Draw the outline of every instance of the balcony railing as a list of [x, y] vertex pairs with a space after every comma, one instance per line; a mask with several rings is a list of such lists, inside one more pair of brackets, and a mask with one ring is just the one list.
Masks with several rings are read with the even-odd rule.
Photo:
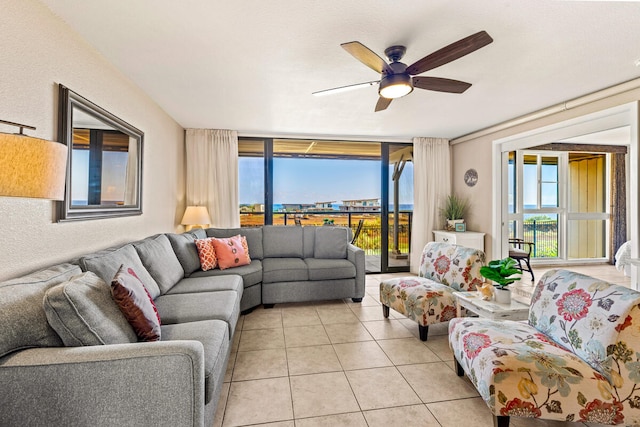
[[[558, 222], [555, 220], [527, 220], [523, 222], [523, 235], [522, 237], [525, 241], [535, 243], [531, 255], [534, 258], [558, 258]], [[510, 223], [510, 237], [514, 237], [514, 232], [515, 220]]]
[[[297, 212], [273, 212], [273, 225], [294, 226], [298, 225], [309, 226], [322, 226], [329, 225], [350, 227], [355, 234], [359, 219], [364, 219], [363, 229], [354, 244], [364, 250], [366, 255], [381, 255], [381, 240], [382, 234], [380, 213], [361, 211], [351, 211], [347, 212], [335, 211], [301, 211]], [[412, 211], [400, 211], [398, 229], [398, 253], [405, 254], [409, 253], [411, 237]], [[259, 212], [240, 213], [242, 227], [260, 226], [264, 224], [263, 213]], [[395, 249], [393, 219], [393, 214], [389, 214], [389, 251], [394, 253]]]

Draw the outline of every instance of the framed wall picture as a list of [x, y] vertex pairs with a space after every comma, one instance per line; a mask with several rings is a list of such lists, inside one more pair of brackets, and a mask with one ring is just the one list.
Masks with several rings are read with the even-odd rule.
[[456, 223], [455, 226], [455, 231], [458, 232], [465, 232], [466, 230], [466, 224], [464, 223]]

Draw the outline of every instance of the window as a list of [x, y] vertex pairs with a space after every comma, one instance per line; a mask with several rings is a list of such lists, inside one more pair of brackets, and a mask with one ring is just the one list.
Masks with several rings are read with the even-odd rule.
[[[366, 251], [369, 271], [378, 271], [389, 266], [384, 253], [394, 257], [393, 267], [407, 269], [413, 202], [413, 172], [411, 160], [412, 145], [375, 142], [285, 139], [239, 138], [239, 186], [241, 226], [245, 227], [266, 224], [293, 226], [314, 226], [333, 225], [350, 226], [354, 232], [362, 220], [363, 225], [356, 244]], [[398, 174], [398, 227], [395, 227], [393, 198], [396, 187], [392, 175], [402, 158], [404, 163], [403, 172]], [[391, 154], [388, 166], [383, 166], [383, 148]], [[389, 172], [387, 188], [383, 188], [383, 168]], [[388, 210], [383, 209], [383, 201], [389, 199]], [[391, 219], [387, 220], [386, 211], [391, 212]], [[389, 233], [382, 235], [388, 227]]]

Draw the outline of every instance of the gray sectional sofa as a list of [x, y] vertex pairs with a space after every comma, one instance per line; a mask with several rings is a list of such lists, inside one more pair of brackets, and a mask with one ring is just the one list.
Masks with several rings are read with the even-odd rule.
[[[343, 298], [361, 299], [364, 295], [364, 252], [348, 243], [349, 229], [337, 227], [265, 227], [249, 229], [209, 229], [180, 234], [162, 234], [98, 252], [21, 277], [0, 283], [0, 383], [4, 392], [0, 404], [0, 425], [129, 426], [210, 426], [213, 421], [240, 312], [250, 310], [260, 304]], [[109, 284], [121, 264], [130, 267], [145, 285], [157, 308], [162, 323], [160, 342], [140, 342], [111, 298]], [[224, 270], [201, 271], [194, 239], [209, 236], [226, 237], [239, 234], [246, 236], [252, 261], [250, 265]]]

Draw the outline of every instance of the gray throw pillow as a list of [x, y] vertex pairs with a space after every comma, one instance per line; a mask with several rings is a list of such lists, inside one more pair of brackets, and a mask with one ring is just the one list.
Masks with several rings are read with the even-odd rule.
[[68, 280], [72, 277], [81, 273], [80, 266], [64, 263], [36, 272], [0, 283], [0, 358], [14, 351], [35, 347], [61, 347], [63, 343], [58, 335], [48, 323], [45, 314], [42, 303], [45, 294], [48, 289]]
[[170, 233], [167, 236], [176, 255], [184, 271], [184, 275], [188, 277], [194, 272], [201, 268], [200, 260], [199, 257], [195, 242], [196, 237], [191, 233], [176, 234]]
[[314, 257], [324, 259], [343, 259], [347, 258], [348, 234], [348, 229], [344, 227], [316, 227], [314, 250]]
[[176, 283], [184, 277], [184, 271], [166, 235], [161, 234], [154, 237], [150, 237], [139, 242], [133, 243], [144, 266], [155, 280], [163, 294], [170, 290]]
[[110, 286], [92, 272], [85, 272], [72, 278], [68, 281], [52, 287], [46, 292], [43, 303], [48, 322], [61, 338], [66, 346], [84, 346], [128, 343], [137, 342], [137, 337], [133, 329], [115, 302], [112, 297]]
[[130, 244], [126, 245], [113, 251], [105, 252], [100, 252], [84, 256], [80, 260], [83, 270], [93, 272], [101, 278], [107, 283], [111, 283], [121, 265], [125, 265], [133, 269], [151, 296], [155, 299], [161, 294], [157, 283], [145, 268], [135, 248]]

